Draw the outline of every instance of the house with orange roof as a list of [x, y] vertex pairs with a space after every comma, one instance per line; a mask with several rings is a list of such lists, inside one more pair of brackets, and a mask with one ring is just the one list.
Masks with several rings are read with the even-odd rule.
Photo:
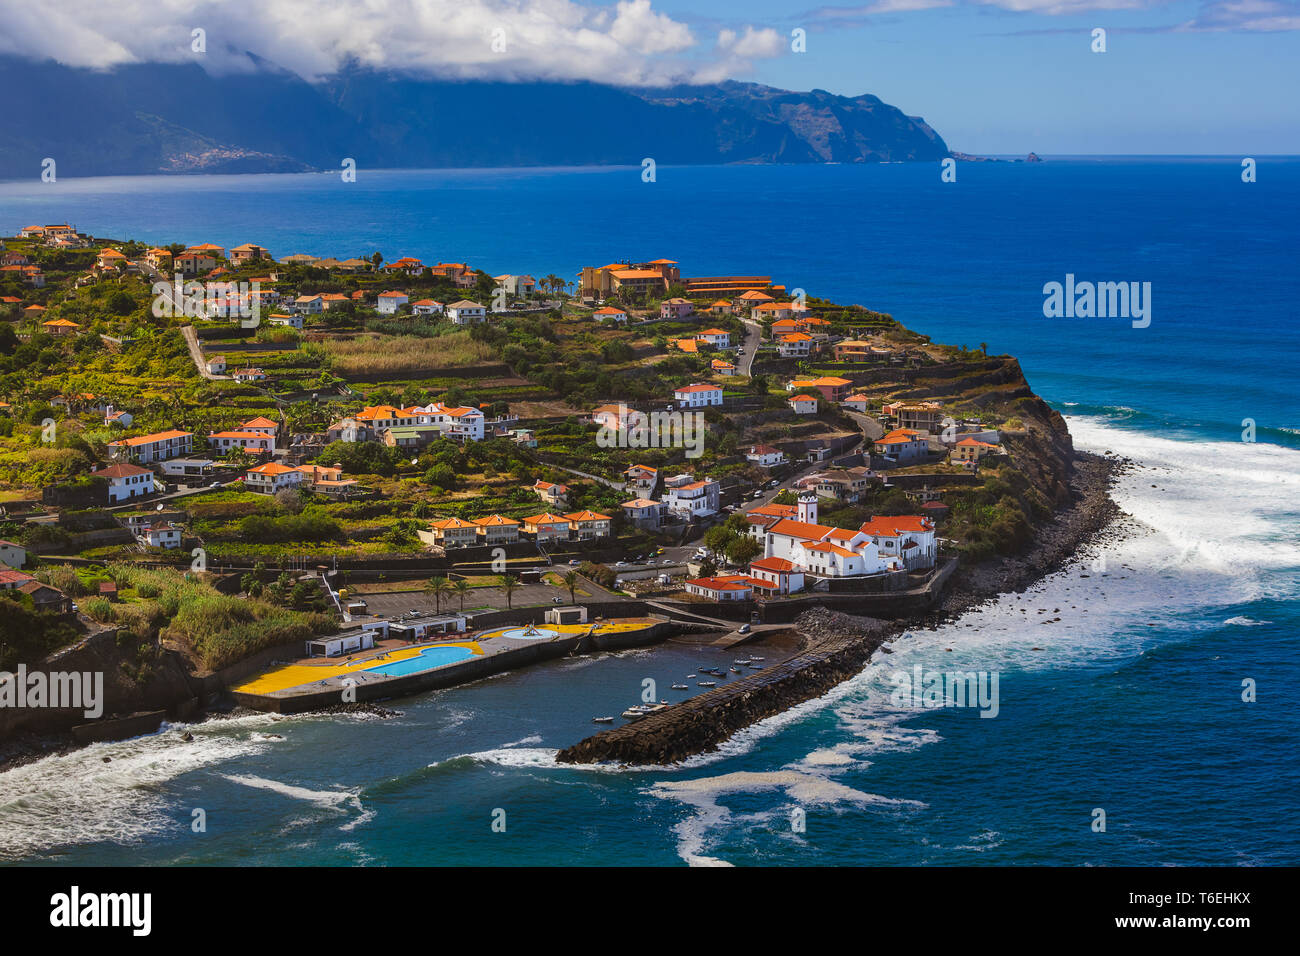
[[421, 260], [411, 257], [404, 257], [384, 264], [381, 268], [383, 272], [394, 273], [400, 272], [413, 277], [417, 277], [423, 274], [425, 267]]
[[684, 338], [680, 339], [672, 340], [672, 344], [680, 351], [692, 354], [698, 353], [699, 349], [697, 340], [693, 338]]
[[270, 260], [271, 256], [266, 248], [254, 243], [245, 243], [230, 249], [230, 261], [236, 265], [240, 265], [258, 259]]
[[570, 537], [571, 523], [569, 519], [563, 516], [547, 512], [522, 519], [524, 532], [535, 537], [537, 544], [543, 544], [568, 541]]
[[656, 530], [660, 527], [662, 516], [663, 506], [661, 502], [643, 497], [639, 497], [630, 501], [620, 504], [625, 519], [633, 526], [645, 530]]
[[761, 581], [748, 575], [716, 575], [711, 577], [691, 579], [686, 580], [685, 589], [687, 593], [712, 601], [743, 601], [752, 600], [754, 587]]
[[769, 301], [760, 303], [752, 309], [751, 314], [753, 318], [763, 320], [772, 320], [774, 329], [777, 322], [792, 322], [795, 311], [794, 304], [790, 302]]
[[275, 437], [260, 431], [230, 430], [218, 432], [210, 432], [207, 440], [211, 450], [225, 455], [236, 449], [240, 449], [252, 455], [269, 455], [274, 452]]
[[236, 370], [231, 373], [235, 381], [241, 383], [249, 383], [266, 380], [268, 377], [264, 370], [257, 368], [245, 368]]
[[430, 526], [436, 544], [445, 548], [475, 546], [478, 542], [479, 527], [476, 522], [454, 517], [431, 522]]
[[756, 307], [765, 303], [770, 303], [775, 301], [773, 297], [763, 292], [756, 290], [749, 290], [738, 295], [733, 301], [736, 307], [743, 310], [751, 311]]
[[110, 457], [116, 461], [126, 461], [134, 458], [145, 464], [188, 455], [193, 449], [193, 433], [176, 430], [169, 430], [161, 432], [121, 439], [108, 443], [107, 447]]
[[768, 444], [754, 444], [744, 453], [747, 461], [764, 468], [770, 468], [787, 463], [785, 455], [780, 449]]
[[735, 308], [731, 300], [721, 299], [711, 303], [707, 310], [710, 314], [717, 315], [727, 315], [734, 314]]
[[148, 469], [133, 464], [119, 463], [92, 472], [93, 476], [107, 480], [107, 497], [110, 504], [150, 494], [155, 491], [155, 480], [153, 472]]
[[665, 480], [662, 498], [665, 508], [668, 512], [684, 520], [691, 520], [707, 517], [717, 513], [720, 507], [721, 486], [719, 481], [707, 477], [702, 480], [696, 480], [693, 475], [683, 474]]
[[877, 516], [859, 526], [860, 533], [869, 536], [883, 559], [897, 559], [909, 570], [915, 570], [933, 567], [937, 560], [937, 544], [934, 521], [929, 516], [911, 515]]
[[801, 393], [791, 397], [788, 401], [789, 406], [798, 414], [804, 415], [817, 413], [819, 400], [816, 396], [805, 393]]
[[691, 315], [694, 310], [693, 304], [687, 299], [675, 297], [665, 300], [661, 303], [660, 318], [666, 320], [679, 320]]
[[612, 527], [612, 520], [610, 516], [587, 510], [563, 515], [570, 523], [570, 527], [574, 537], [580, 541], [591, 540], [610, 536]]
[[799, 358], [806, 357], [811, 353], [813, 340], [811, 336], [801, 332], [794, 333], [777, 336], [778, 354], [784, 358]]
[[426, 298], [412, 302], [412, 315], [431, 315], [443, 313], [444, 308], [444, 304], [436, 300]]
[[723, 402], [723, 392], [720, 386], [703, 383], [693, 383], [688, 385], [675, 388], [673, 394], [675, 401], [683, 408], [694, 408], [712, 406], [721, 406]]
[[454, 325], [468, 325], [486, 320], [486, 307], [478, 303], [462, 299], [447, 305], [445, 310], [448, 318]]
[[804, 576], [803, 569], [786, 559], [771, 557], [754, 560], [750, 565], [749, 576], [762, 583], [754, 585], [755, 589], [774, 595], [792, 594], [804, 589]]
[[894, 461], [898, 464], [906, 464], [925, 460], [928, 456], [928, 441], [923, 433], [912, 429], [895, 429], [873, 442], [873, 447], [876, 453]]
[[627, 488], [646, 493], [652, 493], [658, 484], [659, 474], [658, 469], [649, 466], [634, 464], [626, 469], [623, 474]]
[[697, 334], [696, 338], [716, 348], [724, 349], [731, 347], [730, 333], [725, 330], [714, 328], [709, 328]]
[[556, 505], [562, 505], [567, 499], [569, 489], [567, 485], [548, 482], [538, 479], [531, 488], [543, 502]]
[[478, 543], [487, 546], [493, 546], [516, 543], [519, 539], [522, 522], [497, 514], [476, 520], [478, 539]]
[[613, 321], [617, 323], [623, 323], [628, 321], [628, 315], [626, 311], [622, 309], [610, 306], [605, 306], [594, 310], [593, 317], [596, 321]]
[[713, 373], [724, 376], [734, 376], [737, 372], [737, 368], [734, 364], [721, 359], [711, 359], [710, 368]]
[[395, 291], [387, 291], [379, 294], [377, 301], [377, 311], [381, 314], [396, 314], [401, 306], [407, 304], [410, 300], [406, 293]]
[[296, 468], [276, 462], [268, 462], [244, 471], [244, 486], [250, 491], [266, 494], [274, 494], [284, 489], [300, 487], [305, 475]]
[[60, 318], [48, 321], [42, 323], [42, 329], [52, 335], [61, 336], [75, 334], [81, 327], [76, 323], [69, 320]]
[[998, 445], [968, 437], [957, 442], [952, 446], [951, 457], [953, 461], [964, 462], [977, 462], [986, 455], [1002, 451]]
[[97, 256], [96, 263], [97, 267], [102, 269], [107, 268], [115, 268], [123, 267], [128, 261], [127, 257], [117, 249], [111, 248], [106, 248], [101, 250]]
[[855, 393], [845, 397], [841, 403], [842, 407], [859, 413], [866, 414], [870, 404], [870, 400], [868, 396], [862, 393]]

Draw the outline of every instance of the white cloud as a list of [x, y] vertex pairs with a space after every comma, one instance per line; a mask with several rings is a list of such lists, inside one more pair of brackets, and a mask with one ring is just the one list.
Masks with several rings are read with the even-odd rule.
[[[345, 64], [462, 78], [533, 79], [579, 79], [628, 84], [696, 81], [715, 72], [721, 58], [729, 69], [745, 66], [744, 58], [769, 54], [772, 31], [744, 27], [735, 49], [711, 56], [702, 49], [689, 26], [653, 9], [652, 0], [621, 0], [595, 7], [567, 0], [115, 0], [0, 0], [0, 52], [38, 58], [50, 57], [68, 65], [99, 68], [134, 62], [197, 62], [214, 73], [251, 70], [250, 52], [312, 80], [330, 74]], [[207, 31], [207, 53], [199, 56], [190, 52], [190, 33], [196, 27]]]
[[738, 57], [751, 58], [768, 58], [778, 56], [786, 51], [787, 38], [773, 29], [756, 29], [748, 25], [742, 34], [730, 29], [723, 29], [719, 33], [716, 49]]

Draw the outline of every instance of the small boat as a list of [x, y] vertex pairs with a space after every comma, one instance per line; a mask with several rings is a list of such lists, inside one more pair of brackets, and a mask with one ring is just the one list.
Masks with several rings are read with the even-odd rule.
[[747, 665], [751, 663], [751, 659], [738, 659], [733, 661], [733, 664], [738, 665]]
[[623, 712], [621, 716], [627, 719], [634, 720], [664, 708], [667, 704], [656, 704], [652, 705], [633, 705]]
[[687, 679], [693, 679], [697, 677], [697, 674], [693, 673], [687, 675]]
[[670, 689], [677, 690], [682, 690], [689, 689], [687, 684], [674, 683], [676, 684], [672, 684]]
[[608, 723], [612, 723], [615, 717], [609, 716], [605, 716], [603, 717], [597, 717], [592, 719], [592, 722], [600, 724]]
[[763, 661], [766, 659], [761, 656], [751, 655], [751, 661]]
[[699, 681], [697, 686], [702, 687], [716, 687], [716, 681]]
[[732, 673], [740, 673], [740, 672], [739, 668], [733, 666], [733, 667], [729, 668]]

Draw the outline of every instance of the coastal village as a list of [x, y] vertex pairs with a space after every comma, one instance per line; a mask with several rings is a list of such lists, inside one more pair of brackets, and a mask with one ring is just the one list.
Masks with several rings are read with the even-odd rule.
[[1061, 495], [1020, 465], [1017, 442], [1034, 443], [1038, 409], [1010, 359], [928, 341], [879, 311], [833, 303], [765, 274], [683, 277], [682, 264], [666, 258], [585, 267], [567, 279], [370, 252], [341, 258], [204, 241], [159, 246], [91, 236], [65, 224], [18, 228], [0, 252], [0, 590], [25, 616], [21, 635], [6, 643], [2, 671], [110, 630], [138, 644], [126, 670], [145, 683], [165, 650], [183, 654], [200, 673], [217, 673], [273, 648], [300, 644], [303, 658], [393, 653], [428, 641], [481, 654], [489, 632], [512, 647], [535, 636], [501, 626], [550, 627], [549, 635], [599, 635], [620, 618], [641, 620], [648, 634], [664, 621], [709, 622], [738, 636], [814, 604], [875, 608], [938, 588], [959, 563], [1015, 552]]

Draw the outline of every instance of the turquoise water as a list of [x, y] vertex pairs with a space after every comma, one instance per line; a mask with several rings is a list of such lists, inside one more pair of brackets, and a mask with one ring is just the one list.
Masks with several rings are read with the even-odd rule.
[[369, 673], [375, 673], [391, 676], [401, 676], [421, 672], [467, 659], [473, 656], [473, 652], [468, 648], [449, 646], [436, 646], [423, 649], [419, 655], [402, 660], [371, 667], [364, 669]]
[[[722, 749], [679, 768], [559, 768], [553, 754], [595, 729], [590, 720], [640, 702], [646, 678], [671, 700], [668, 684], [737, 656], [674, 646], [572, 659], [396, 702], [403, 715], [390, 721], [353, 716], [249, 717], [118, 743], [102, 745], [0, 774], [0, 851], [6, 859], [93, 864], [278, 863], [313, 865], [586, 863], [591, 864], [1299, 864], [1297, 713], [1300, 552], [1298, 361], [1300, 162], [1262, 159], [1258, 183], [1241, 184], [1238, 159], [1050, 161], [1039, 166], [960, 165], [958, 184], [942, 184], [932, 166], [660, 168], [657, 184], [641, 184], [638, 170], [363, 173], [351, 191], [329, 176], [95, 181], [0, 185], [0, 216], [10, 226], [70, 220], [86, 231], [160, 241], [264, 242], [276, 253], [412, 255], [504, 271], [565, 274], [618, 257], [679, 259], [688, 274], [767, 272], [791, 287], [888, 311], [934, 339], [1016, 354], [1034, 388], [1065, 414], [1078, 446], [1126, 455], [1138, 463], [1115, 492], [1127, 516], [1088, 554], [1023, 597], [1004, 597], [941, 628], [914, 632], [833, 693], [741, 733]], [[1069, 272], [1086, 279], [1152, 281], [1154, 310], [1147, 330], [1120, 320], [1044, 320], [1041, 287]], [[969, 709], [908, 710], [891, 699], [894, 676], [915, 666], [999, 673], [1000, 712], [990, 720]], [[208, 810], [208, 833], [190, 832], [192, 808]], [[506, 833], [492, 832], [493, 810], [507, 812]], [[1246, 418], [1255, 422], [1257, 442], [1241, 441]], [[1096, 809], [1107, 814], [1106, 833], [1091, 830]]]

